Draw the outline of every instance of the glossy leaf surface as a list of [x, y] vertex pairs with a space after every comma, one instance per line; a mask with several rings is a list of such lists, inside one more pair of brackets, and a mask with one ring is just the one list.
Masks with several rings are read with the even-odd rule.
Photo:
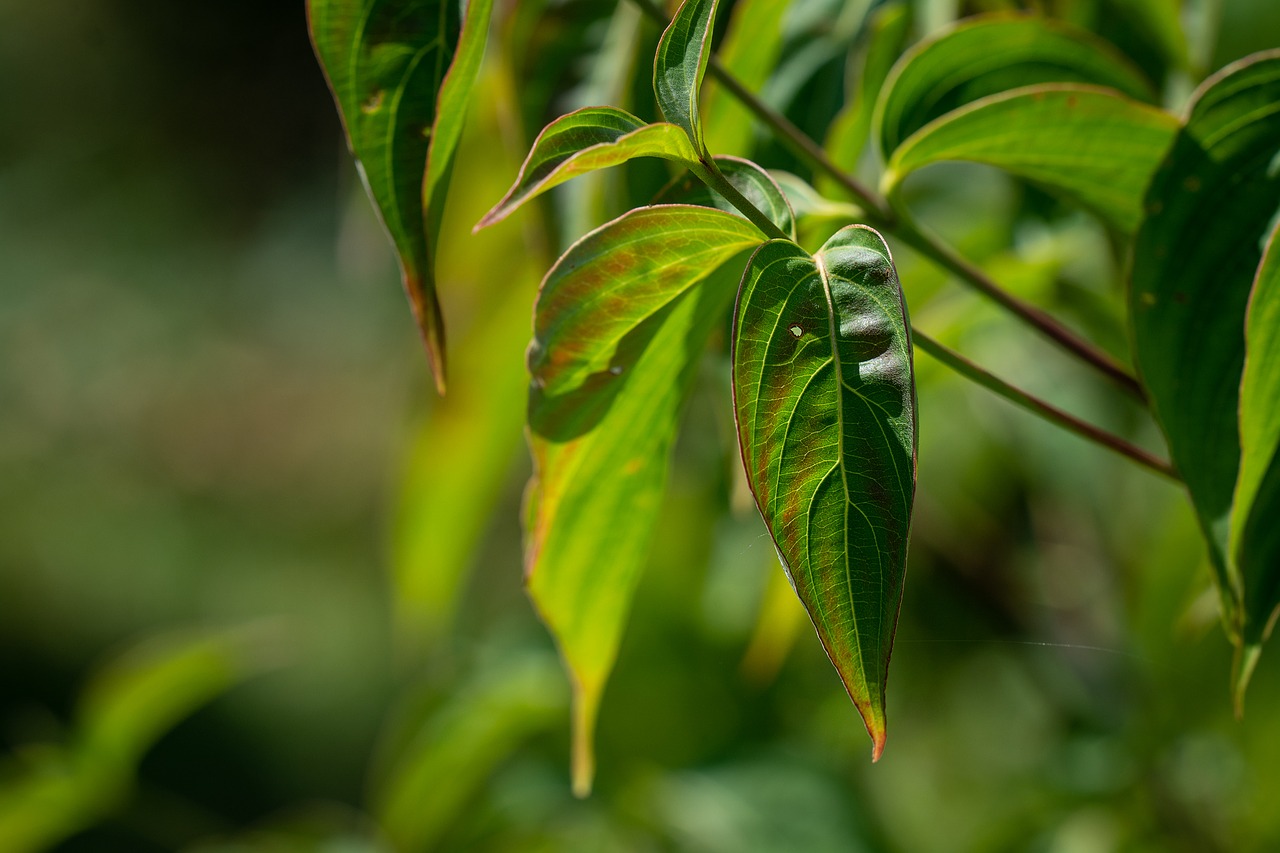
[[1143, 196], [1150, 179], [1172, 141], [1180, 122], [1171, 114], [1101, 88], [1076, 85], [1048, 84], [1020, 89], [980, 99], [939, 118], [919, 130], [894, 151], [883, 181], [883, 189], [891, 194], [906, 175], [935, 162], [956, 160], [985, 163], [1032, 181], [1087, 206], [1123, 232], [1133, 232], [1142, 216]]
[[665, 119], [683, 129], [697, 152], [705, 151], [699, 107], [699, 92], [711, 52], [711, 35], [718, 0], [685, 0], [661, 37], [654, 61], [654, 89], [658, 104]]
[[1113, 88], [1135, 99], [1150, 100], [1153, 93], [1141, 73], [1110, 45], [1087, 32], [1063, 23], [1022, 15], [992, 15], [964, 21], [936, 37], [916, 45], [899, 59], [882, 92], [875, 114], [875, 136], [886, 159], [912, 134], [937, 117], [979, 98], [1024, 86], [1054, 82], [1091, 84]]
[[835, 234], [814, 256], [786, 241], [770, 241], [754, 253], [743, 279], [735, 315], [732, 386], [742, 455], [750, 486], [788, 574], [848, 692], [862, 716], [873, 741], [873, 759], [879, 759], [886, 738], [885, 687], [904, 580], [906, 552], [915, 485], [916, 416], [911, 347], [904, 300], [887, 245], [875, 230], [852, 225]]
[[1280, 224], [1274, 227], [1254, 282], [1246, 314], [1244, 364], [1239, 403], [1241, 460], [1234, 498], [1230, 545], [1232, 557], [1238, 565], [1246, 598], [1248, 622], [1265, 636], [1280, 600], [1280, 480]]
[[685, 132], [675, 125], [666, 123], [648, 124], [623, 110], [611, 107], [587, 107], [561, 117], [547, 126], [535, 141], [514, 184], [503, 199], [479, 222], [477, 229], [499, 222], [532, 198], [574, 177], [623, 163], [633, 158], [646, 156], [662, 158], [693, 168], [698, 166], [698, 157]]
[[1273, 166], [1280, 147], [1280, 51], [1241, 60], [1208, 80], [1196, 94], [1187, 120], [1147, 193], [1148, 216], [1136, 235], [1130, 295], [1135, 354], [1155, 412], [1168, 441], [1172, 459], [1182, 475], [1206, 535], [1223, 602], [1228, 630], [1238, 642], [1254, 646], [1261, 640], [1266, 615], [1276, 602], [1256, 597], [1242, 577], [1228, 545], [1233, 497], [1240, 463], [1240, 382], [1245, 359], [1245, 308], [1262, 255], [1261, 246], [1280, 205], [1280, 175]]
[[763, 237], [741, 217], [701, 207], [674, 205], [637, 209], [591, 233], [570, 248], [546, 276], [535, 310], [535, 338], [528, 355], [532, 383], [529, 408], [529, 438], [535, 472], [527, 494], [526, 583], [537, 610], [555, 637], [571, 674], [574, 690], [574, 782], [579, 793], [588, 791], [593, 770], [591, 739], [600, 698], [617, 652], [631, 598], [657, 524], [680, 405], [708, 336], [729, 303], [740, 267], [715, 271]]
[[452, 159], [486, 42], [492, 0], [471, 0], [464, 22], [457, 3], [446, 0], [415, 0], [406, 4], [387, 0], [309, 0], [307, 8], [313, 44], [338, 106], [349, 143], [364, 182], [397, 251], [404, 285], [427, 349], [438, 388], [443, 392], [446, 372], [444, 326], [435, 289], [433, 252]]
[[[762, 212], [780, 229], [795, 238], [795, 213], [788, 198], [779, 184], [768, 172], [752, 161], [730, 156], [716, 156], [715, 162], [721, 173], [750, 203]], [[655, 203], [674, 203], [693, 204], [712, 207], [725, 212], [737, 214], [737, 210], [726, 200], [690, 172], [672, 183], [655, 199]]]

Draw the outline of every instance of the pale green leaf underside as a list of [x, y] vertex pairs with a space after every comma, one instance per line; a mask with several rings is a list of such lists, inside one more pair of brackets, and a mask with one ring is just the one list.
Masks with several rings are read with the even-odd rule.
[[813, 257], [788, 241], [771, 241], [755, 252], [744, 275], [734, 318], [733, 385], [739, 437], [748, 480], [788, 575], [872, 737], [878, 759], [885, 740], [884, 691], [904, 579], [907, 542], [915, 485], [915, 398], [910, 339], [903, 296], [887, 246], [876, 232], [861, 225], [843, 228]]
[[1146, 194], [1149, 214], [1136, 235], [1130, 301], [1136, 359], [1176, 465], [1184, 479], [1206, 535], [1231, 634], [1247, 645], [1259, 643], [1275, 599], [1255, 595], [1254, 585], [1242, 578], [1229, 543], [1233, 500], [1240, 461], [1240, 382], [1245, 360], [1245, 311], [1261, 258], [1261, 245], [1280, 207], [1280, 174], [1273, 166], [1280, 151], [1280, 50], [1247, 58], [1215, 75], [1197, 92], [1188, 118]]
[[536, 196], [575, 177], [600, 169], [618, 165], [634, 158], [648, 156], [669, 160], [691, 168], [699, 166], [698, 157], [684, 131], [672, 124], [664, 123], [648, 124], [623, 110], [611, 107], [587, 107], [568, 114], [552, 122], [538, 135], [511, 189], [477, 225], [477, 229], [496, 223]]
[[658, 105], [667, 121], [682, 128], [697, 151], [701, 152], [705, 149], [698, 101], [701, 84], [710, 57], [712, 28], [718, 0], [685, 0], [661, 37], [654, 59], [654, 89]]
[[953, 160], [985, 163], [1034, 182], [1088, 207], [1125, 233], [1135, 230], [1142, 216], [1143, 194], [1180, 124], [1167, 112], [1124, 97], [1113, 90], [1070, 84], [1043, 84], [982, 98], [932, 121], [896, 148], [883, 181], [885, 192], [892, 193], [907, 174], [934, 163]]
[[912, 134], [936, 118], [979, 98], [1020, 87], [1044, 83], [1084, 83], [1113, 88], [1135, 99], [1152, 100], [1153, 92], [1141, 73], [1112, 46], [1086, 31], [1061, 22], [1024, 15], [997, 14], [968, 19], [935, 37], [916, 45], [901, 57], [886, 82], [875, 111], [873, 133], [886, 160]]
[[1280, 489], [1280, 223], [1273, 228], [1264, 257], [1255, 278], [1246, 315], [1244, 368], [1240, 392], [1240, 423], [1241, 459], [1233, 506], [1230, 549], [1239, 570], [1252, 621], [1262, 624], [1258, 628], [1264, 635], [1280, 600]]
[[529, 439], [535, 471], [528, 494], [526, 526], [526, 579], [531, 599], [559, 645], [574, 684], [574, 778], [579, 792], [589, 788], [593, 765], [591, 739], [600, 698], [617, 651], [633, 591], [645, 561], [661, 509], [669, 455], [682, 401], [705, 343], [729, 303], [740, 268], [732, 259], [761, 240], [761, 234], [740, 217], [707, 208], [676, 205], [636, 209], [578, 241], [547, 275], [535, 311], [535, 339], [530, 349]]
[[396, 250], [407, 295], [427, 349], [438, 388], [443, 391], [445, 379], [444, 326], [434, 285], [433, 250], [451, 162], [486, 40], [492, 0], [474, 0], [463, 23], [457, 3], [450, 0], [309, 0], [307, 8], [313, 44], [338, 106], [348, 140], [365, 185]]

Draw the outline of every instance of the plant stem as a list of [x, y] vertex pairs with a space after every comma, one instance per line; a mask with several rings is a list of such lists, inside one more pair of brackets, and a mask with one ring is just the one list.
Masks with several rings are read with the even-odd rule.
[[[843, 171], [812, 138], [746, 88], [712, 55], [707, 71], [759, 120], [773, 131], [775, 137], [812, 168], [828, 174], [865, 209], [869, 225], [886, 231], [1001, 306], [1071, 354], [1093, 367], [1140, 402], [1146, 403], [1145, 395], [1138, 381], [1107, 353], [1074, 332], [1046, 312], [1006, 291], [983, 271], [938, 238], [895, 210], [888, 200]], [[648, 16], [665, 28], [670, 20], [652, 0], [631, 0]]]
[[733, 205], [770, 239], [791, 240], [790, 236], [783, 231], [738, 191], [723, 174], [710, 156], [704, 156], [702, 163], [703, 168], [695, 171], [699, 178]]
[[1176, 482], [1181, 479], [1170, 463], [1092, 424], [1086, 422], [1000, 379], [958, 353], [946, 347], [913, 327], [912, 336], [914, 345], [945, 365], [987, 389], [1057, 425], [1090, 441], [1108, 448]]

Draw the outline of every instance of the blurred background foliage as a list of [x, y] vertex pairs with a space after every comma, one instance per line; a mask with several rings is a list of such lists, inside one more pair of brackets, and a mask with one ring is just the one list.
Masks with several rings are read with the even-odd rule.
[[[469, 227], [506, 189], [531, 138], [548, 119], [586, 103], [616, 103], [650, 119], [649, 64], [658, 32], [629, 6], [594, 0], [534, 0], [502, 5], [455, 174], [440, 265], [453, 368], [449, 397], [436, 399], [391, 257], [345, 152], [335, 111], [308, 44], [301, 2], [164, 3], [157, 0], [3, 1], [0, 11], [0, 363], [0, 850], [121, 851], [941, 851], [1272, 850], [1280, 846], [1280, 666], [1264, 654], [1242, 722], [1232, 719], [1226, 681], [1231, 649], [1219, 629], [1204, 550], [1184, 494], [1148, 473], [1020, 412], [920, 357], [920, 465], [916, 520], [889, 700], [891, 735], [883, 761], [872, 767], [862, 727], [786, 586], [739, 477], [722, 340], [708, 354], [678, 448], [666, 514], [601, 713], [597, 793], [581, 802], [569, 794], [567, 691], [553, 648], [520, 590], [519, 503], [528, 468], [521, 437], [530, 306], [538, 279], [556, 253], [586, 229], [650, 197], [671, 177], [663, 163], [642, 162], [562, 188], [537, 209], [473, 238]], [[911, 183], [913, 209], [1011, 287], [1123, 356], [1122, 251], [1099, 222], [989, 169], [940, 166]], [[1025, 7], [1072, 20], [1117, 43], [1179, 105], [1206, 70], [1280, 41], [1280, 4], [1265, 0], [916, 0], [902, 8], [915, 39], [964, 14]], [[1160, 440], [1150, 419], [1050, 347], [901, 248], [896, 251], [915, 322], [1018, 384], [1150, 447]], [[756, 10], [781, 35], [765, 96], [818, 138], [855, 90], [872, 1], [801, 0]], [[720, 104], [719, 144], [785, 170], [801, 167]], [[811, 247], [844, 222], [813, 220], [803, 238]]]

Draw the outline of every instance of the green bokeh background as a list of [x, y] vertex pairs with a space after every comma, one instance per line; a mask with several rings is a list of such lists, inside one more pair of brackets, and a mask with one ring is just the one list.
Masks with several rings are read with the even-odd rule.
[[[308, 44], [301, 2], [162, 3], [158, 0], [0, 1], [0, 666], [0, 813], [54, 745], [77, 743], [87, 715], [80, 694], [104, 663], [144, 639], [249, 626], [248, 678], [184, 718], [147, 750], [117, 803], [48, 837], [60, 851], [945, 851], [1270, 850], [1280, 848], [1280, 671], [1272, 651], [1259, 664], [1243, 721], [1233, 720], [1227, 686], [1231, 650], [1219, 628], [1205, 554], [1184, 494], [1151, 474], [1022, 413], [919, 356], [921, 465], [907, 587], [890, 680], [888, 748], [875, 767], [858, 717], [784, 587], [763, 528], [741, 496], [722, 343], [708, 355], [677, 451], [668, 506], [601, 713], [597, 789], [585, 802], [569, 794], [567, 685], [520, 586], [519, 503], [528, 468], [520, 433], [529, 309], [539, 274], [567, 241], [664, 181], [665, 165], [644, 164], [577, 188], [476, 238], [469, 227], [503, 192], [537, 126], [586, 99], [611, 99], [646, 116], [647, 55], [656, 36], [595, 1], [532, 2], [504, 8], [457, 165], [439, 269], [455, 371], [449, 399], [436, 400], [390, 253], [344, 149], [337, 117]], [[1126, 348], [1117, 249], [1097, 222], [986, 169], [937, 167], [910, 184], [914, 209], [1001, 280], [1122, 355]], [[1007, 317], [900, 250], [900, 272], [916, 323], [1011, 380], [1148, 447], [1161, 447], [1155, 425], [1121, 397]], [[1216, 39], [1187, 30], [1211, 67], [1280, 41], [1280, 8], [1271, 0], [1226, 0]], [[1042, 8], [1097, 28], [1162, 75], [1160, 47], [1124, 14], [1142, 2], [1058, 2]], [[819, 130], [840, 100], [842, 70], [826, 63], [778, 101]], [[820, 31], [838, 2], [796, 3], [794, 44]], [[925, 0], [915, 10], [918, 32], [957, 13], [955, 4]], [[797, 168], [767, 144], [757, 150], [765, 165]], [[791, 47], [789, 73], [815, 65]], [[15, 811], [32, 819], [47, 803], [34, 799]], [[1190, 89], [1169, 76], [1170, 106]], [[639, 83], [625, 82], [629, 40]], [[1012, 7], [990, 2], [963, 5], [964, 13]]]

